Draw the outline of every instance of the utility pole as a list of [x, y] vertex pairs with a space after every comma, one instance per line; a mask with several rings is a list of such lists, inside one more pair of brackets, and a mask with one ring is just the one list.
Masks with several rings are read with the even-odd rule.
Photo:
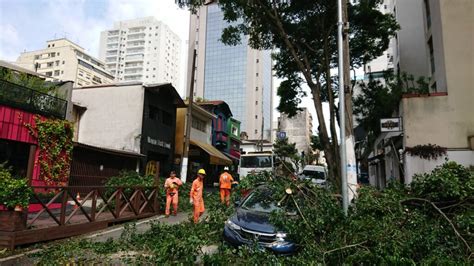
[[181, 164], [181, 178], [184, 183], [186, 183], [187, 176], [188, 160], [189, 144], [191, 135], [192, 115], [192, 109], [194, 94], [194, 85], [195, 69], [196, 53], [196, 49], [194, 49], [193, 56], [191, 76], [191, 81], [188, 99], [188, 103], [186, 115], [185, 130], [184, 143]]
[[349, 35], [348, 10], [348, 0], [343, 0], [342, 5], [342, 12], [344, 25], [343, 34], [343, 58], [344, 62], [343, 67], [345, 95], [344, 93], [345, 103], [345, 128], [346, 146], [345, 144], [346, 152], [346, 174], [348, 194], [348, 202], [350, 203], [357, 195], [357, 163], [355, 151], [355, 144], [353, 130], [353, 116], [352, 93], [352, 84], [350, 72], [351, 65], [350, 64]]
[[264, 116], [263, 99], [263, 87], [261, 91], [262, 91], [261, 106], [262, 106], [261, 109], [262, 124], [261, 125], [261, 144], [260, 151], [263, 152], [264, 140]]
[[342, 8], [343, 10], [342, 2], [347, 0], [338, 0], [338, 64], [339, 91], [339, 96], [340, 136], [340, 154], [341, 180], [341, 184], [343, 207], [343, 212], [347, 215], [348, 206], [347, 179], [346, 156], [346, 143], [345, 138], [346, 133], [345, 126], [345, 97], [344, 74], [344, 68], [343, 45], [343, 34], [344, 26]]

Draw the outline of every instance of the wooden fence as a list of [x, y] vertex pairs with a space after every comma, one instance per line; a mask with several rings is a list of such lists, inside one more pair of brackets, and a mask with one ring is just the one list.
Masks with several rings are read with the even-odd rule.
[[[68, 237], [102, 229], [114, 223], [127, 221], [150, 217], [159, 213], [159, 193], [157, 187], [97, 187], [75, 186], [61, 187], [35, 186], [29, 210], [25, 210], [24, 229], [17, 231], [0, 231], [0, 247], [7, 247], [12, 249], [16, 246], [21, 245]], [[78, 191], [83, 192], [83, 197], [78, 198]]]

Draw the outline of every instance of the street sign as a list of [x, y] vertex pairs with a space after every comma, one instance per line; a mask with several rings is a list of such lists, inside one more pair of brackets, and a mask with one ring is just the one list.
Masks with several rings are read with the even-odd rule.
[[278, 132], [277, 133], [277, 138], [281, 140], [281, 139], [285, 139], [286, 137], [286, 132], [280, 131]]
[[380, 122], [381, 132], [400, 132], [403, 130], [402, 125], [402, 120], [399, 116], [398, 118], [386, 118], [380, 119]]

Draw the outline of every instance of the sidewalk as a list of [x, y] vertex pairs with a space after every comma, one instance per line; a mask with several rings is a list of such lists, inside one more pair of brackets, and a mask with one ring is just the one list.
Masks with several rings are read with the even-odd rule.
[[[171, 224], [175, 224], [183, 222], [187, 220], [189, 214], [188, 212], [178, 213], [178, 216], [171, 216], [167, 218], [163, 215], [156, 216], [138, 221], [135, 223], [137, 232], [139, 233], [143, 233], [150, 229], [150, 223], [158, 221], [162, 223]], [[75, 237], [76, 238], [90, 239], [91, 241], [98, 242], [104, 242], [111, 238], [115, 240], [119, 238], [123, 231], [126, 224], [121, 224], [119, 225], [113, 226], [101, 231], [96, 232]], [[0, 266], [21, 265], [35, 265], [34, 259], [28, 257], [28, 255], [40, 252], [42, 248], [38, 248], [40, 249], [31, 250], [18, 254], [3, 258], [0, 258]], [[59, 241], [48, 242], [43, 245], [50, 245], [61, 241], [63, 240], [57, 240]]]

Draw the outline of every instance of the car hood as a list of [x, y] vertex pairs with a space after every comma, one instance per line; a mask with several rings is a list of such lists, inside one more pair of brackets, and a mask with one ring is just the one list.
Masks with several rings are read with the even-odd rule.
[[240, 208], [238, 208], [235, 214], [229, 219], [234, 223], [245, 229], [258, 232], [267, 233], [271, 234], [276, 232], [275, 228], [269, 221], [270, 217], [270, 213], [264, 213], [260, 212], [250, 211]]

